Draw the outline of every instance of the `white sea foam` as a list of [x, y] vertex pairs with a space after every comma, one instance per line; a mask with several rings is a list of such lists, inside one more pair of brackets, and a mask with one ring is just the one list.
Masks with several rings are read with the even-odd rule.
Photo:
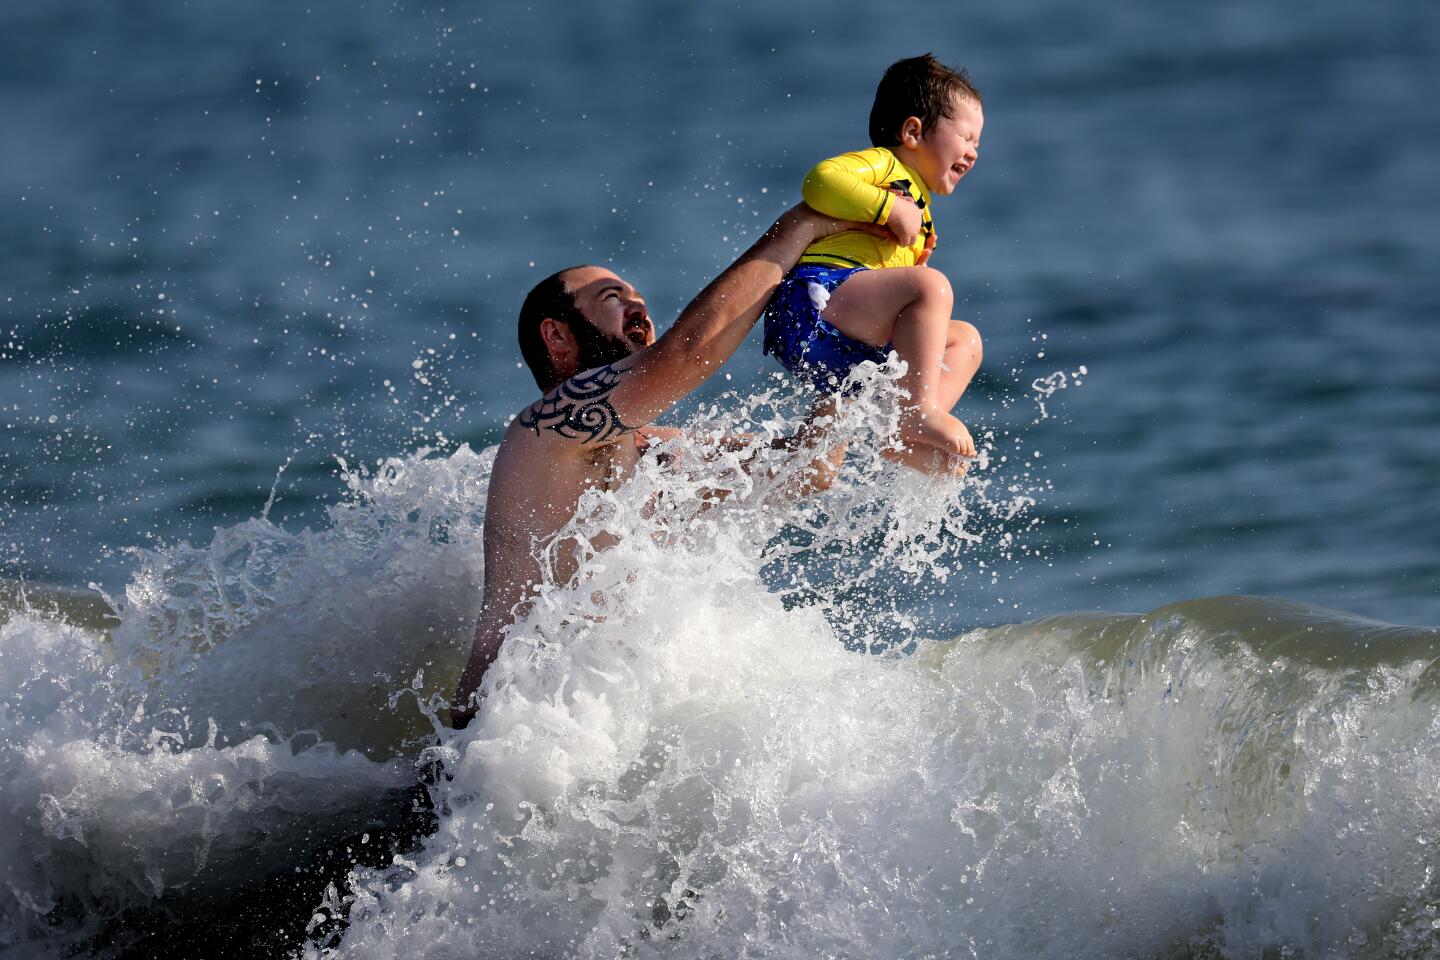
[[[572, 531], [582, 539], [620, 528], [629, 535], [566, 584], [551, 584], [487, 676], [485, 706], [470, 730], [444, 736], [439, 828], [414, 857], [391, 870], [359, 872], [345, 901], [352, 924], [325, 949], [344, 957], [392, 957], [424, 944], [426, 956], [1149, 957], [1187, 951], [1242, 958], [1271, 950], [1314, 957], [1367, 948], [1383, 957], [1420, 927], [1430, 901], [1427, 808], [1438, 769], [1430, 745], [1439, 731], [1432, 703], [1411, 700], [1424, 662], [1407, 656], [1357, 672], [1257, 656], [1256, 650], [1181, 616], [1127, 623], [1116, 663], [1086, 647], [1091, 621], [977, 633], [908, 655], [857, 653], [856, 635], [913, 631], [924, 642], [924, 628], [874, 606], [858, 621], [836, 603], [787, 604], [800, 580], [848, 566], [815, 561], [833, 550], [861, 552], [869, 576], [940, 576], [964, 539], [1003, 532], [1025, 491], [995, 503], [979, 478], [949, 491], [882, 464], [871, 445], [829, 499], [783, 510], [784, 521], [805, 531], [779, 591], [761, 586], [762, 543], [774, 531], [775, 503], [739, 479], [734, 500], [677, 528], [646, 513], [655, 491], [676, 481], [648, 474], [619, 495], [596, 496]], [[853, 437], [886, 427], [884, 404], [857, 405], [843, 429]], [[1414, 941], [1430, 951], [1437, 941], [1424, 931]]]
[[[441, 759], [434, 832], [383, 867], [362, 868], [309, 903], [276, 905], [312, 930], [311, 957], [715, 956], [874, 957], [1435, 956], [1432, 801], [1439, 790], [1433, 632], [1392, 633], [1248, 600], [1199, 601], [1146, 617], [1076, 616], [943, 638], [884, 588], [898, 582], [913, 594], [963, 570], [975, 545], [1023, 537], [1034, 484], [989, 455], [964, 482], [924, 480], [879, 455], [895, 422], [883, 368], [838, 417], [851, 459], [830, 493], [798, 504], [784, 495], [798, 464], [768, 453], [770, 470], [741, 470], [744, 451], [723, 454], [700, 475], [646, 468], [619, 492], [589, 494], [570, 532], [583, 544], [618, 531], [617, 545], [587, 553], [576, 578], [546, 585], [487, 675], [479, 717], [461, 733], [437, 728], [431, 705], [454, 684], [475, 613], [490, 452], [417, 453], [367, 473], [346, 469], [350, 493], [323, 529], [289, 534], [260, 519], [219, 532], [212, 543], [141, 554], [112, 636], [20, 613], [0, 628], [0, 943], [30, 957], [98, 949], [118, 918], [162, 906], [225, 903], [390, 810], [428, 758]], [[777, 393], [703, 412], [692, 433], [752, 431], [755, 451], [797, 424], [794, 397]], [[680, 462], [696, 462], [701, 450], [685, 439], [669, 445]]]
[[329, 743], [254, 737], [226, 747], [211, 739], [191, 749], [177, 749], [166, 735], [141, 737], [142, 726], [119, 723], [114, 707], [125, 699], [125, 671], [109, 664], [99, 633], [21, 615], [0, 626], [0, 662], [4, 668], [0, 699], [0, 875], [8, 895], [0, 899], [0, 946], [28, 945], [33, 955], [59, 954], [98, 935], [110, 918], [179, 891], [222, 897], [238, 881], [257, 878], [252, 864], [282, 865], [317, 824], [339, 811], [362, 809], [381, 791], [402, 789], [414, 779], [406, 764], [373, 762], [356, 753], [341, 754]]
[[417, 455], [383, 464], [373, 476], [347, 472], [351, 496], [331, 510], [329, 526], [292, 535], [260, 519], [218, 531], [211, 544], [141, 552], [111, 636], [19, 613], [0, 629], [0, 875], [11, 892], [0, 911], [0, 945], [25, 942], [35, 950], [85, 942], [125, 912], [178, 896], [196, 899], [288, 871], [298, 852], [370, 822], [386, 797], [414, 786], [416, 743], [434, 736], [428, 698], [453, 686], [478, 606], [479, 540], [491, 456], [461, 449], [443, 460]]
[[477, 727], [446, 740], [441, 828], [403, 869], [360, 876], [339, 957], [393, 957], [422, 942], [427, 956], [1156, 957], [1193, 949], [1217, 956], [1329, 956], [1375, 938], [1371, 956], [1393, 956], [1399, 915], [1422, 920], [1435, 895], [1429, 872], [1437, 725], [1432, 706], [1410, 701], [1422, 663], [1371, 671], [1363, 694], [1327, 671], [1216, 656], [1210, 636], [1181, 622], [1155, 632], [1163, 657], [1134, 688], [1107, 688], [1107, 671], [1062, 641], [1049, 658], [978, 635], [907, 658], [850, 653], [814, 610], [786, 610], [731, 564], [699, 591], [714, 552], [699, 545], [654, 568], [643, 554], [607, 555], [607, 590], [620, 591], [605, 622], [584, 621], [564, 601], [530, 621], [495, 668]]

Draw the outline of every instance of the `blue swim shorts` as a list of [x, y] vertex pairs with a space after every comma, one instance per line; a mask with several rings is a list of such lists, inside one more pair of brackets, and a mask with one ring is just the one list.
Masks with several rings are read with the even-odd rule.
[[810, 289], [812, 284], [820, 286], [827, 295], [852, 275], [868, 268], [862, 267], [842, 267], [802, 262], [783, 279], [766, 308], [764, 340], [765, 353], [773, 355], [787, 370], [821, 390], [833, 391], [855, 366], [866, 359], [882, 364], [890, 354], [891, 346], [876, 347], [852, 339], [823, 319]]

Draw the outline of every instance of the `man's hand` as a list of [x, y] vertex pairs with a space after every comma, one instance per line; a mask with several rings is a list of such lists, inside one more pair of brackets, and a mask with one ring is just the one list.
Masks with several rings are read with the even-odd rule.
[[922, 213], [916, 204], [907, 197], [897, 194], [885, 225], [896, 241], [903, 247], [910, 247], [918, 237], [923, 225]]

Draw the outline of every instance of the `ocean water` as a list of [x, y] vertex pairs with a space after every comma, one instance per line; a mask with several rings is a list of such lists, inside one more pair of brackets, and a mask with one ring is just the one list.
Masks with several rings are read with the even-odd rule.
[[[1440, 957], [1435, 831], [1439, 577], [1439, 184], [1440, 13], [1423, 5], [1033, 3], [893, 16], [855, 5], [564, 6], [58, 4], [0, 9], [0, 836], [0, 953], [28, 956]], [[794, 504], [731, 469], [709, 480], [735, 490], [725, 509], [658, 520], [643, 508], [657, 491], [690, 503], [689, 480], [646, 473], [614, 496], [593, 496], [575, 531], [626, 534], [569, 583], [552, 583], [488, 676], [486, 709], [464, 733], [442, 719], [478, 607], [485, 491], [499, 430], [534, 392], [514, 345], [513, 314], [534, 280], [573, 261], [609, 264], [645, 292], [660, 327], [795, 197], [814, 160], [863, 144], [870, 93], [885, 64], [926, 49], [969, 67], [987, 100], [982, 162], [937, 212], [939, 266], [987, 340], [985, 368], [959, 409], [984, 449], [964, 483], [927, 482], [878, 458], [895, 410], [883, 368], [844, 414], [851, 456], [834, 491]], [[750, 343], [671, 419], [693, 430], [785, 431], [805, 400]]]

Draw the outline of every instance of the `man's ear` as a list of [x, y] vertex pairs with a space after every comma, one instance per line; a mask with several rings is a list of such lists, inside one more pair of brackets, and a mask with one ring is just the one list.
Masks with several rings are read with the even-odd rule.
[[541, 320], [539, 328], [542, 342], [552, 356], [564, 356], [577, 351], [578, 344], [573, 333], [567, 324], [548, 317]]
[[923, 123], [920, 118], [911, 115], [903, 121], [899, 131], [899, 140], [902, 145], [912, 149], [917, 148], [924, 134]]
[[542, 320], [539, 326], [540, 336], [549, 357], [551, 370], [563, 379], [573, 374], [578, 363], [580, 350], [578, 341], [567, 323], [546, 317]]

